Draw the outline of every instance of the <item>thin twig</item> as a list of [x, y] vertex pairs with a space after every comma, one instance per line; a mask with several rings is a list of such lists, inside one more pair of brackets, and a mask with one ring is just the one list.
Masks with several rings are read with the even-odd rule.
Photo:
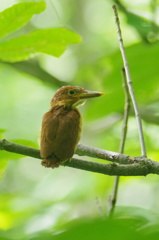
[[114, 15], [115, 15], [115, 19], [117, 30], [118, 37], [120, 49], [122, 55], [125, 71], [127, 82], [129, 90], [129, 91], [133, 105], [138, 126], [139, 136], [141, 148], [141, 154], [146, 157], [146, 150], [144, 138], [141, 119], [139, 112], [137, 103], [132, 84], [132, 82], [129, 69], [128, 63], [124, 47], [121, 30], [120, 27], [120, 23], [119, 21], [117, 9], [115, 5], [113, 5]]
[[122, 155], [123, 151], [124, 153], [125, 141], [127, 133], [128, 121], [129, 113], [130, 111], [131, 101], [128, 89], [127, 80], [126, 82], [126, 77], [125, 68], [122, 68], [122, 73], [123, 85], [125, 97], [124, 115], [123, 119], [122, 134], [119, 150], [119, 151]]
[[[122, 73], [123, 85], [125, 96], [124, 116], [123, 121], [122, 130], [122, 134], [120, 143], [119, 152], [122, 154], [124, 151], [125, 142], [127, 133], [127, 129], [129, 113], [130, 109], [130, 97], [128, 88], [126, 79], [125, 70], [126, 69], [122, 68]], [[110, 198], [110, 204], [109, 217], [112, 217], [115, 209], [117, 198], [119, 184], [120, 176], [115, 176], [114, 180], [114, 184], [113, 188], [112, 195]]]

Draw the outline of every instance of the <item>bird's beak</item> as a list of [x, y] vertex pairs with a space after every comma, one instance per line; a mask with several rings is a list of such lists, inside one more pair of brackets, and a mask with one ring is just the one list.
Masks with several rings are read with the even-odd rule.
[[105, 93], [100, 92], [92, 91], [85, 90], [87, 91], [80, 93], [79, 99], [80, 97], [80, 99], [84, 99], [98, 97], [104, 94]]

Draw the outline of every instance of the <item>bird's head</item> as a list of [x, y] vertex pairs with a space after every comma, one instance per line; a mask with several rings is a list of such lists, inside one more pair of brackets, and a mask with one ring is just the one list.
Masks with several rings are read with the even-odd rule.
[[51, 101], [51, 107], [60, 106], [64, 106], [62, 107], [70, 109], [78, 107], [80, 105], [84, 104], [87, 99], [90, 98], [97, 97], [103, 95], [103, 93], [94, 91], [90, 91], [86, 90], [83, 88], [76, 86], [64, 86], [57, 90], [57, 91]]

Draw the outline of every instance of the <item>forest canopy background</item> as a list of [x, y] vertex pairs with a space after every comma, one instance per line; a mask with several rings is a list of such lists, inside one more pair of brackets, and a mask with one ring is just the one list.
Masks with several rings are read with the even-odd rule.
[[[158, 107], [159, 103], [158, 58], [159, 49], [158, 38], [158, 1], [109, 1], [99, 0], [75, 1], [71, 0], [59, 1], [11, 1], [7, 0], [0, 3], [0, 11], [6, 10], [14, 4], [20, 3], [19, 8], [8, 14], [1, 15], [0, 32], [0, 129], [1, 137], [14, 142], [33, 147], [38, 148], [38, 133], [40, 128], [42, 116], [49, 108], [49, 103], [55, 91], [62, 85], [79, 85], [91, 90], [103, 91], [105, 95], [98, 99], [91, 100], [80, 108], [83, 119], [83, 133], [80, 143], [113, 151], [118, 151], [121, 135], [121, 131], [124, 103], [124, 97], [121, 73], [122, 61], [118, 43], [112, 8], [112, 4], [116, 3], [119, 9], [122, 31], [137, 100], [142, 117], [148, 157], [156, 161], [158, 160], [159, 136], [158, 138], [159, 122]], [[108, 210], [107, 200], [111, 192], [113, 181], [113, 177], [62, 167], [55, 170], [43, 168], [38, 160], [16, 154], [0, 151], [0, 170], [1, 174], [0, 191], [0, 220], [1, 236], [7, 239], [20, 239], [38, 236], [38, 240], [45, 234], [45, 239], [49, 239], [50, 235], [49, 231], [56, 234], [70, 228], [75, 219], [79, 219], [79, 226], [73, 227], [74, 231], [79, 233], [79, 229], [84, 229], [85, 222], [80, 221], [81, 218], [100, 219]], [[125, 238], [131, 233], [129, 228], [133, 220], [135, 230], [141, 227], [148, 233], [157, 232], [158, 224], [159, 203], [158, 176], [150, 175], [146, 177], [122, 177], [115, 216], [121, 219], [123, 216], [127, 218], [128, 232]], [[136, 156], [140, 155], [140, 148], [136, 123], [132, 110], [129, 122], [128, 135], [126, 143], [125, 154]], [[108, 223], [108, 227], [115, 226], [117, 235], [122, 232], [126, 222], [118, 222]], [[99, 220], [88, 224], [89, 237], [93, 239], [89, 230], [95, 223], [99, 232], [104, 223]], [[73, 231], [68, 232], [68, 236], [59, 233], [58, 237], [73, 238]], [[62, 38], [55, 38], [57, 31]]]

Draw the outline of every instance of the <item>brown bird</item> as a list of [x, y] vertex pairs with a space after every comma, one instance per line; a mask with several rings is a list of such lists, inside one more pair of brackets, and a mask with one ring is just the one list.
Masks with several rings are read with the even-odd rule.
[[77, 109], [78, 106], [83, 104], [87, 100], [85, 99], [101, 96], [103, 93], [100, 92], [88, 91], [83, 88], [76, 86], [64, 86], [57, 90], [51, 101], [51, 109], [43, 115], [40, 142], [40, 154], [43, 159], [41, 163], [43, 166], [48, 167], [54, 168], [59, 167], [60, 164], [70, 159], [73, 155], [76, 149], [76, 147], [80, 138], [81, 128], [81, 117], [79, 112]]

